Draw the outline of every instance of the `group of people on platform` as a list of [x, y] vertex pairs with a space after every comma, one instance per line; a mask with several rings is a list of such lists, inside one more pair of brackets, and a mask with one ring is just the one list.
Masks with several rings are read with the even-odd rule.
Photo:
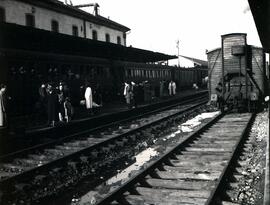
[[[140, 99], [144, 97], [144, 101], [149, 102], [151, 101], [152, 96], [151, 92], [150, 83], [147, 81], [137, 84], [132, 81], [130, 82], [125, 82], [124, 85], [124, 89], [123, 94], [127, 105], [129, 109], [134, 108], [136, 108]], [[176, 94], [176, 83], [172, 80], [169, 82], [168, 89], [169, 96], [175, 96]], [[160, 83], [160, 87], [159, 96], [162, 97], [164, 96], [164, 89], [165, 81], [161, 81]], [[143, 89], [143, 90], [141, 93], [140, 91]], [[144, 95], [143, 97], [140, 95]]]
[[[48, 125], [53, 126], [55, 126], [56, 121], [63, 122], [70, 122], [74, 115], [74, 110], [73, 106], [71, 102], [71, 97], [70, 92], [68, 87], [64, 82], [60, 82], [58, 86], [54, 86], [51, 84], [42, 84], [39, 89], [39, 94], [40, 98], [39, 103], [41, 110], [47, 110], [48, 124]], [[89, 83], [86, 83], [86, 84], [84, 88], [84, 95], [80, 97], [80, 104], [85, 106], [89, 113], [89, 114], [93, 114], [93, 107], [98, 107], [102, 106], [98, 104], [93, 101], [93, 93]]]
[[137, 107], [138, 99], [139, 90], [137, 89], [139, 89], [138, 85], [133, 82], [130, 83], [126, 82], [124, 84], [124, 90], [123, 94], [125, 98], [126, 102], [127, 105], [129, 109], [131, 108], [135, 108]]
[[62, 122], [69, 122], [71, 119], [74, 113], [74, 109], [71, 103], [70, 99], [70, 95], [68, 86], [64, 83], [60, 82], [58, 86], [55, 86], [51, 83], [45, 84], [41, 84], [40, 88], [39, 89], [39, 105], [40, 110], [44, 112], [47, 109], [48, 125], [53, 126], [55, 126], [55, 122], [59, 121]]
[[[93, 89], [88, 82], [85, 82], [85, 85], [80, 87], [80, 90], [76, 89], [76, 96], [71, 90], [75, 88], [70, 88], [65, 82], [61, 81], [58, 84], [54, 83], [42, 83], [38, 90], [39, 97], [36, 106], [42, 115], [47, 118], [48, 125], [55, 126], [55, 122], [69, 122], [73, 119], [74, 115], [74, 107], [78, 107], [78, 105], [84, 106], [87, 111], [87, 114], [93, 115], [93, 108], [102, 106], [102, 94], [100, 85], [96, 85]], [[172, 79], [168, 84], [164, 81], [161, 81], [159, 86], [156, 86], [154, 90], [151, 83], [147, 81], [140, 83], [129, 82], [125, 82], [123, 88], [123, 95], [126, 103], [129, 109], [137, 107], [138, 103], [143, 102], [143, 101], [148, 103], [152, 101], [153, 96], [158, 96], [162, 98], [164, 95], [175, 96], [177, 87], [175, 82]], [[0, 84], [0, 127], [7, 125], [7, 106], [6, 85]], [[193, 88], [198, 89], [198, 85], [193, 85]], [[156, 95], [152, 93], [155, 91]]]

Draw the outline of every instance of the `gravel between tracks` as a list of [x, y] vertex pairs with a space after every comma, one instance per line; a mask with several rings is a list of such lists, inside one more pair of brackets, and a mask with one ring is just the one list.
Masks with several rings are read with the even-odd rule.
[[250, 144], [252, 145], [249, 149], [248, 154], [245, 154], [241, 164], [242, 166], [242, 173], [243, 177], [239, 180], [238, 185], [238, 197], [233, 201], [239, 204], [252, 205], [262, 205], [263, 203], [264, 178], [265, 170], [266, 142], [268, 117], [267, 110], [257, 114], [250, 133]]

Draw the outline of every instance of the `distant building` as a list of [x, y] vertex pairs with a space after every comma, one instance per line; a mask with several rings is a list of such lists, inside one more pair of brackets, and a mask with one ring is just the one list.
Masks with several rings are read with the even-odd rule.
[[[203, 60], [197, 59], [192, 57], [182, 56], [184, 55], [179, 55], [180, 63], [180, 67], [189, 68], [199, 67], [200, 68], [207, 68], [208, 66], [208, 62]], [[177, 66], [178, 62], [178, 59], [172, 59], [174, 60], [170, 60], [169, 65], [173, 66]]]
[[207, 68], [208, 66], [208, 62], [203, 60], [198, 59], [191, 57], [184, 56], [180, 55], [181, 57], [188, 60], [192, 62], [194, 67], [202, 67]]
[[57, 0], [1, 0], [0, 9], [0, 21], [15, 24], [32, 27], [49, 31], [90, 39], [118, 44], [126, 46], [126, 34], [130, 29], [127, 27], [99, 15], [98, 12], [97, 4], [95, 4], [95, 16], [82, 10], [75, 6], [65, 4]]

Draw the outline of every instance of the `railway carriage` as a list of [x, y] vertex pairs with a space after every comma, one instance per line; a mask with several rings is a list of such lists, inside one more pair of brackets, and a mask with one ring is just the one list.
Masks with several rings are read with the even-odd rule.
[[222, 47], [208, 52], [208, 64], [209, 86], [211, 101], [218, 102], [221, 108], [232, 108], [239, 111], [248, 109], [249, 110], [255, 110], [262, 101], [265, 94], [266, 68], [265, 67], [265, 55], [263, 49], [253, 46], [247, 44], [246, 35], [247, 34], [238, 33], [222, 35]]

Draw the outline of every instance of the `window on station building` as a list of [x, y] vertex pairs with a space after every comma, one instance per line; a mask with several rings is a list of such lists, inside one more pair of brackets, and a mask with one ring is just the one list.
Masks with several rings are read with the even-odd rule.
[[52, 20], [51, 23], [51, 31], [55, 32], [59, 32], [59, 25], [58, 21], [54, 20]]
[[26, 18], [26, 26], [33, 27], [35, 27], [35, 16], [31, 14], [26, 14], [25, 18], [26, 16], [25, 20]]
[[119, 36], [117, 36], [117, 44], [121, 45], [121, 37]]
[[98, 37], [97, 32], [98, 31], [94, 30], [92, 32], [92, 39], [94, 40], [98, 40]]
[[72, 27], [72, 35], [74, 36], [78, 36], [78, 27], [74, 25]]
[[5, 9], [0, 7], [0, 22], [5, 22]]
[[110, 35], [108, 34], [105, 35], [106, 42], [110, 42]]

